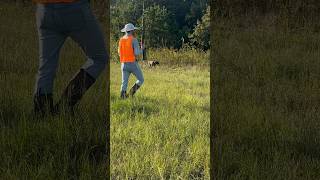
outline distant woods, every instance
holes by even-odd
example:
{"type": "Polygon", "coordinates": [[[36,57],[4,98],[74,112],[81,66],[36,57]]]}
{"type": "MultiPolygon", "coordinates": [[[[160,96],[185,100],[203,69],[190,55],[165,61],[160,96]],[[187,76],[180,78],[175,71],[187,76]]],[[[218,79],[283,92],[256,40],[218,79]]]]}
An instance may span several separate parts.
{"type": "MultiPolygon", "coordinates": [[[[95,13],[102,22],[108,22],[107,19],[110,18],[111,27],[110,28],[112,38],[116,40],[122,35],[120,31],[126,23],[131,22],[137,26],[142,28],[142,17],[144,17],[145,41],[146,46],[150,48],[162,48],[162,47],[178,49],[185,46],[192,47],[203,50],[207,50],[210,46],[209,33],[210,17],[209,4],[209,0],[144,0],[145,4],[145,10],[143,14],[143,0],[90,0],[95,13]],[[111,12],[107,12],[109,3],[111,12]]],[[[2,2],[15,4],[19,6],[25,7],[33,5],[32,0],[2,0],[2,2]]],[[[139,31],[138,35],[142,35],[139,31]]]]}
{"type": "Polygon", "coordinates": [[[269,21],[269,24],[276,25],[284,25],[288,28],[293,28],[310,25],[319,29],[320,21],[319,23],[320,13],[320,0],[246,0],[248,1],[240,0],[212,0],[213,11],[215,18],[237,19],[238,20],[250,19],[253,21],[257,22],[265,20],[269,21]]]}
{"type": "MultiPolygon", "coordinates": [[[[131,22],[142,28],[142,18],[144,16],[145,42],[148,47],[157,48],[165,47],[178,49],[185,46],[190,46],[199,49],[206,50],[210,48],[210,43],[209,39],[210,35],[210,8],[214,18],[213,24],[217,25],[218,21],[222,20],[225,23],[230,23],[245,28],[249,25],[257,25],[261,24],[265,27],[284,27],[288,29],[297,29],[303,27],[307,27],[311,30],[318,30],[320,26],[320,0],[220,0],[212,0],[212,7],[209,6],[209,0],[144,0],[145,4],[145,10],[143,14],[143,0],[110,0],[111,37],[116,40],[122,35],[120,30],[126,23],[131,22]]],[[[99,18],[108,18],[108,13],[105,12],[109,1],[99,0],[91,0],[94,9],[99,18]]],[[[31,4],[31,0],[2,0],[2,2],[14,2],[15,4],[27,6],[31,4]]]]}
{"type": "Polygon", "coordinates": [[[145,43],[147,47],[156,48],[173,48],[178,49],[184,46],[194,47],[198,49],[207,50],[210,46],[209,30],[210,20],[209,0],[144,0],[145,6],[145,10],[143,13],[143,0],[111,0],[111,30],[113,39],[117,39],[122,35],[120,31],[126,23],[130,22],[141,28],[142,26],[142,19],[144,19],[145,43]]]}

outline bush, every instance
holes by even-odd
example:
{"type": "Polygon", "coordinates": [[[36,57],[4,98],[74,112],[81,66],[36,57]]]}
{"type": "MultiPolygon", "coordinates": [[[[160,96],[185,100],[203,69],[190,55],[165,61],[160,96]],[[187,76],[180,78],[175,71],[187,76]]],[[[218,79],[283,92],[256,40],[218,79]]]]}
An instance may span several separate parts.
{"type": "MultiPolygon", "coordinates": [[[[186,45],[187,46],[185,46],[179,50],[166,48],[149,48],[147,52],[147,56],[148,60],[155,60],[160,61],[160,65],[176,66],[195,65],[200,66],[204,66],[209,65],[209,58],[210,54],[209,51],[205,51],[194,48],[186,45]]],[[[118,45],[118,41],[114,40],[116,39],[111,38],[111,61],[115,63],[119,63],[119,56],[117,51],[118,45]]],[[[142,58],[141,56],[140,59],[142,58]]]]}

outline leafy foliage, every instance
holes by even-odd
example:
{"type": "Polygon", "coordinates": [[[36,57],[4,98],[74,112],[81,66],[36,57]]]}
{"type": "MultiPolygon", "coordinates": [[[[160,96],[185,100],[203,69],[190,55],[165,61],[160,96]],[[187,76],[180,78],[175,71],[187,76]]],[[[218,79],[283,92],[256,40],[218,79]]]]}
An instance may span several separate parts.
{"type": "MultiPolygon", "coordinates": [[[[154,47],[166,47],[166,46],[174,44],[178,37],[175,35],[178,33],[177,28],[175,22],[169,17],[171,16],[168,11],[165,7],[160,7],[159,5],[155,5],[146,9],[146,10],[144,14],[145,27],[146,39],[146,44],[151,46],[154,47]]],[[[140,21],[141,23],[141,19],[140,17],[140,21]]]]}
{"type": "Polygon", "coordinates": [[[189,35],[189,39],[190,38],[192,43],[197,47],[199,47],[202,49],[206,50],[210,48],[210,7],[208,7],[205,14],[202,18],[201,21],[198,21],[194,31],[193,33],[189,35]]]}
{"type": "Polygon", "coordinates": [[[269,21],[269,25],[281,26],[290,29],[299,28],[302,26],[311,26],[315,27],[314,29],[319,29],[320,23],[319,24],[320,10],[320,1],[316,0],[294,0],[296,1],[288,0],[250,0],[246,1],[240,0],[225,1],[217,0],[212,0],[212,6],[215,18],[224,18],[237,20],[235,22],[239,21],[245,23],[244,19],[248,19],[249,22],[241,26],[246,26],[254,21],[254,25],[264,21],[264,20],[269,21]]]}
{"type": "Polygon", "coordinates": [[[118,39],[121,35],[120,30],[126,23],[130,22],[139,26],[142,26],[141,22],[142,16],[144,13],[146,36],[146,42],[149,47],[160,48],[158,47],[178,48],[182,47],[184,39],[187,43],[189,40],[189,34],[193,32],[198,22],[202,17],[208,4],[208,0],[177,0],[173,1],[165,0],[145,0],[145,11],[143,14],[143,1],[125,0],[120,0],[118,1],[111,1],[111,20],[112,34],[113,38],[118,39]]]}

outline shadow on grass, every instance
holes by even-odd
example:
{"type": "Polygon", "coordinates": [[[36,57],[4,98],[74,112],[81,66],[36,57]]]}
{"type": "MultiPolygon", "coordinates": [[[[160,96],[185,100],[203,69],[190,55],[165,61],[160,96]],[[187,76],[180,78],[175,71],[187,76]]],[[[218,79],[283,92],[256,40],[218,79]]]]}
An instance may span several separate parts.
{"type": "Polygon", "coordinates": [[[62,115],[41,117],[34,116],[32,112],[29,108],[25,107],[16,108],[11,104],[1,109],[1,130],[5,136],[0,140],[4,143],[0,145],[2,159],[8,160],[8,168],[15,168],[22,175],[31,174],[37,174],[39,167],[47,166],[51,168],[50,173],[55,176],[62,176],[71,179],[80,179],[84,174],[83,169],[89,165],[90,172],[92,177],[103,177],[106,175],[100,170],[106,168],[107,161],[106,138],[106,125],[102,113],[97,112],[99,109],[94,112],[79,108],[75,116],[66,114],[62,115]],[[27,163],[30,169],[17,169],[21,167],[23,163],[27,163]]]}
{"type": "MultiPolygon", "coordinates": [[[[281,156],[289,158],[286,163],[292,160],[298,162],[302,159],[308,159],[311,161],[320,161],[320,144],[319,137],[320,139],[319,129],[316,127],[301,127],[291,134],[293,136],[282,136],[283,129],[279,126],[270,127],[261,126],[251,127],[238,134],[238,136],[234,142],[235,148],[239,152],[248,153],[248,152],[259,160],[259,162],[265,162],[266,165],[271,161],[276,161],[274,155],[279,153],[281,156]]],[[[230,167],[232,170],[232,165],[230,167]]]]}

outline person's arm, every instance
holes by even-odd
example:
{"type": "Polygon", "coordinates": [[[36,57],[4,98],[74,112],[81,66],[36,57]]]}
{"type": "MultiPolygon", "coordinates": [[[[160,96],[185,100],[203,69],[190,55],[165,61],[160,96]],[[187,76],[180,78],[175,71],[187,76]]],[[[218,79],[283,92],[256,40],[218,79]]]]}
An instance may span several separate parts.
{"type": "Polygon", "coordinates": [[[133,44],[134,52],[135,56],[137,56],[143,53],[143,50],[140,48],[138,40],[135,38],[133,40],[133,44]]]}

